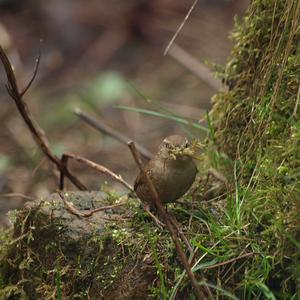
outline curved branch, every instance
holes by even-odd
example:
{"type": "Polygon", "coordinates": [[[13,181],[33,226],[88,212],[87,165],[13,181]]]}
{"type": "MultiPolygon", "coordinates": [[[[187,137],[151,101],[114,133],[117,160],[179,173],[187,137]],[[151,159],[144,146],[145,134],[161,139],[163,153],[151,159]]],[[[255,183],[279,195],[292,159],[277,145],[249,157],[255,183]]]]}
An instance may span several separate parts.
{"type": "MultiPolygon", "coordinates": [[[[51,162],[55,164],[60,171],[63,172],[76,187],[81,190],[87,190],[87,188],[80,182],[78,178],[71,174],[69,171],[57,156],[50,150],[48,141],[42,129],[38,125],[34,119],[27,105],[23,100],[22,97],[26,91],[27,91],[35,77],[35,74],[33,75],[32,79],[22,93],[19,92],[18,86],[14,71],[12,66],[5,52],[0,45],[0,59],[4,67],[7,78],[7,84],[5,85],[8,93],[15,102],[18,110],[29,129],[35,141],[42,151],[51,162]]],[[[34,73],[36,74],[38,65],[37,65],[34,73]]]]}
{"type": "Polygon", "coordinates": [[[23,90],[20,94],[22,96],[26,93],[31,86],[37,74],[40,62],[41,57],[41,53],[39,49],[39,54],[36,60],[36,62],[34,70],[32,77],[25,88],[23,90]]]}

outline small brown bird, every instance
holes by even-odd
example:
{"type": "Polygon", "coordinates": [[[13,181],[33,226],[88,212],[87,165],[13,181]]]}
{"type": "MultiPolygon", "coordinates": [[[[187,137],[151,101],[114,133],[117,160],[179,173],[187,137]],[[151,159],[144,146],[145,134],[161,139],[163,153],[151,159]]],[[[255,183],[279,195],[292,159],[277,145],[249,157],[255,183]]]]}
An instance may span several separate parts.
{"type": "MultiPolygon", "coordinates": [[[[160,146],[157,153],[144,167],[152,182],[157,192],[162,203],[168,203],[173,202],[185,194],[194,182],[197,171],[196,165],[191,156],[190,156],[193,152],[187,139],[179,135],[173,135],[164,139],[160,146]]],[[[150,206],[153,202],[146,180],[141,172],[137,177],[134,184],[134,189],[137,195],[143,203],[150,206]]]]}

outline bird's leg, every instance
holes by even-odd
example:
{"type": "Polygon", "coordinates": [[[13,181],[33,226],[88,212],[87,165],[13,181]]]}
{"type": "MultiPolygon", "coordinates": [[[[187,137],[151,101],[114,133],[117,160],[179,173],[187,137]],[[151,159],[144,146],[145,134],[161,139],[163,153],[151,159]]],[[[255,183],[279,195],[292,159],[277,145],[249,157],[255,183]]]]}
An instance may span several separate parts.
{"type": "Polygon", "coordinates": [[[154,221],[158,227],[159,227],[162,231],[164,226],[165,228],[165,224],[160,221],[151,211],[150,209],[150,205],[148,204],[143,204],[143,207],[144,209],[154,221]]]}
{"type": "Polygon", "coordinates": [[[180,237],[183,243],[185,244],[189,251],[192,256],[194,253],[193,249],[190,243],[187,238],[182,231],[182,228],[175,218],[175,217],[168,213],[169,219],[172,224],[175,228],[179,237],[180,237]]]}
{"type": "MultiPolygon", "coordinates": [[[[169,220],[174,227],[178,235],[181,239],[188,249],[191,255],[193,255],[194,252],[191,245],[186,237],[182,231],[182,230],[176,219],[166,210],[168,217],[169,220]]],[[[151,212],[149,204],[143,204],[143,207],[144,209],[150,216],[154,221],[158,227],[159,227],[162,231],[164,226],[165,228],[165,224],[163,223],[151,212]]]]}

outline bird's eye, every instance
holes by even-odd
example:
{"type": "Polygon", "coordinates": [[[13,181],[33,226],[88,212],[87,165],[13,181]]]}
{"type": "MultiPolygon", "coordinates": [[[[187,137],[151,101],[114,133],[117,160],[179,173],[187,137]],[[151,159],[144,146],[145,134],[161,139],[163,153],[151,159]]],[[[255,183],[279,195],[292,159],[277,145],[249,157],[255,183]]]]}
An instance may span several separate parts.
{"type": "Polygon", "coordinates": [[[171,148],[171,144],[167,142],[165,142],[165,147],[169,149],[171,148]]]}

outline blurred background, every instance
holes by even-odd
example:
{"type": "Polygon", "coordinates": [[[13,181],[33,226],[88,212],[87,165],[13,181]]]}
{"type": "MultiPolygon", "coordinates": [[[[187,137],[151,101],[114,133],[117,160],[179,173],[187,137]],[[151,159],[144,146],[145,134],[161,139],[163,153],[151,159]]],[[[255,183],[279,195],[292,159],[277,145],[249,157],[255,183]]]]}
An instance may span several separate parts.
{"type": "MultiPolygon", "coordinates": [[[[151,115],[153,111],[173,116],[179,116],[186,120],[205,125],[205,112],[211,108],[211,98],[220,86],[220,82],[212,77],[209,70],[215,64],[224,64],[232,46],[228,37],[236,16],[241,17],[247,8],[248,0],[199,0],[166,56],[163,53],[194,2],[189,0],[88,0],[41,1],[33,0],[0,0],[0,43],[13,63],[20,87],[25,86],[32,75],[36,58],[40,50],[42,55],[38,74],[25,99],[39,124],[45,131],[54,152],[59,156],[64,152],[73,152],[101,164],[122,175],[128,182],[132,183],[138,171],[127,147],[110,137],[102,134],[83,123],[74,113],[74,108],[80,108],[154,152],[162,139],[169,134],[180,133],[202,138],[206,133],[199,129],[192,129],[173,120],[151,115]],[[119,105],[146,110],[147,114],[125,110],[119,105]]],[[[0,66],[0,225],[4,227],[8,223],[5,213],[10,209],[20,207],[28,199],[46,196],[57,188],[58,173],[38,149],[12,101],[8,96],[4,86],[6,79],[0,66]]],[[[90,189],[123,190],[119,185],[73,161],[70,168],[90,189]]],[[[69,190],[75,188],[67,183],[69,190]]]]}

